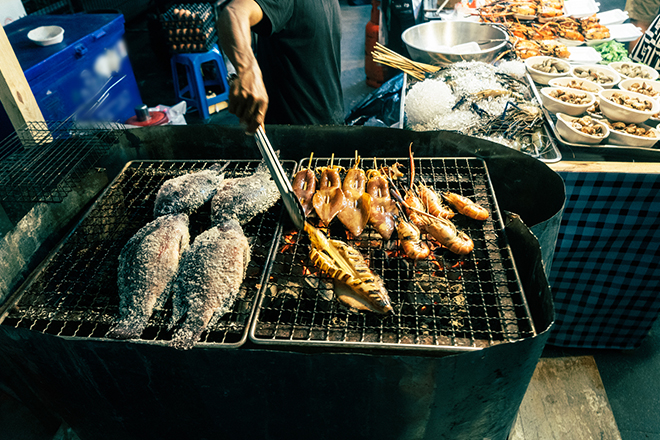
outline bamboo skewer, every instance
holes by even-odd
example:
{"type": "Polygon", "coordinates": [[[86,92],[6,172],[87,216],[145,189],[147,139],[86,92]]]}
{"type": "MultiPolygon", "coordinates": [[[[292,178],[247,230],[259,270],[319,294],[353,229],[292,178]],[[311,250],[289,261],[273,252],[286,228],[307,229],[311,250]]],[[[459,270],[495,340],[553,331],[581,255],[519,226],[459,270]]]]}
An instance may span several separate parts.
{"type": "Polygon", "coordinates": [[[377,42],[372,53],[374,61],[402,71],[410,75],[419,80],[425,80],[425,73],[433,73],[439,71],[440,67],[413,61],[391,50],[377,42]]]}

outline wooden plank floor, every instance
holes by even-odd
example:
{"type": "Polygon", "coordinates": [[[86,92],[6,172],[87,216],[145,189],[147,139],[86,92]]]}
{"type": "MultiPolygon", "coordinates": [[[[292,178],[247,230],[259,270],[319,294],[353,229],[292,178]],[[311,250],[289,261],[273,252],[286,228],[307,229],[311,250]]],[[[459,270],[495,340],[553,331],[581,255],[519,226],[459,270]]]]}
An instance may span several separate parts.
{"type": "Polygon", "coordinates": [[[518,416],[508,440],[580,440],[584,439],[603,440],[622,440],[593,356],[580,356],[577,357],[541,358],[534,373],[518,413],[518,416]]]}

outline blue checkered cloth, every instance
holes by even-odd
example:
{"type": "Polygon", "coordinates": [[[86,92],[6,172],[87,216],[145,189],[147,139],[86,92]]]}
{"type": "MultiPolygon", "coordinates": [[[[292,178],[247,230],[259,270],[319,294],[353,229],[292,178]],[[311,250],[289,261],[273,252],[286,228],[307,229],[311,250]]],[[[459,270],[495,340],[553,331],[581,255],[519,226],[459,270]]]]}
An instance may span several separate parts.
{"type": "Polygon", "coordinates": [[[547,344],[569,347],[623,349],[631,349],[639,346],[660,313],[660,175],[617,173],[559,173],[566,183],[566,202],[549,279],[554,297],[556,312],[556,321],[547,344]]]}

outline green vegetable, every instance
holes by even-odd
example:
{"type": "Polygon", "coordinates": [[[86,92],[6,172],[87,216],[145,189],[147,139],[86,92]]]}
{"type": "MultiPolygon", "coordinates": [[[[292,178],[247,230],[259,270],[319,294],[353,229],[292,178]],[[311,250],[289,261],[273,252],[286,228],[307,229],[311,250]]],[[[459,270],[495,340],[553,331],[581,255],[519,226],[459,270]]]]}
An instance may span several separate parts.
{"type": "Polygon", "coordinates": [[[594,49],[598,51],[602,58],[601,64],[608,64],[613,62],[622,61],[631,61],[628,57],[628,52],[625,45],[615,40],[610,41],[594,46],[594,49]]]}

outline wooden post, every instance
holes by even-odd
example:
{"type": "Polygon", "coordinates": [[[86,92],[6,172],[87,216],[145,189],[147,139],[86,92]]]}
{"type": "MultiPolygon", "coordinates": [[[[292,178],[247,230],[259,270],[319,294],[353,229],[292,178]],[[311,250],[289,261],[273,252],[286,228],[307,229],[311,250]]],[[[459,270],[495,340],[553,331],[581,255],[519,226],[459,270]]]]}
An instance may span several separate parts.
{"type": "Polygon", "coordinates": [[[28,122],[44,122],[44,118],[22,70],[5,32],[0,25],[0,100],[15,130],[17,130],[28,122]]]}

